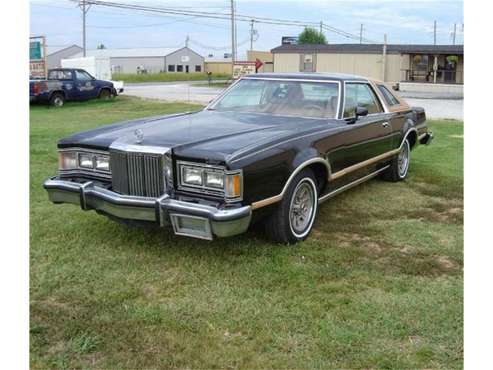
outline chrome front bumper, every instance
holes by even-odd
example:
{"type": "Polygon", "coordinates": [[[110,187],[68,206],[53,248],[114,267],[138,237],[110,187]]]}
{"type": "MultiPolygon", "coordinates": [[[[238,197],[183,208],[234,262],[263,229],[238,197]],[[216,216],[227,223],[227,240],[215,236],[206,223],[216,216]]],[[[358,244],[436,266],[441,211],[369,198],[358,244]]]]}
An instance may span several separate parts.
{"type": "Polygon", "coordinates": [[[79,205],[84,210],[96,210],[122,219],[154,222],[162,226],[172,225],[175,234],[211,240],[213,236],[224,237],[240,234],[246,231],[250,223],[252,210],[250,206],[243,206],[238,208],[220,209],[212,206],[182,201],[170,198],[167,193],[159,198],[150,198],[122,195],[98,186],[92,182],[79,183],[61,180],[55,177],[44,181],[44,187],[48,193],[50,200],[54,203],[70,203],[79,205]]]}

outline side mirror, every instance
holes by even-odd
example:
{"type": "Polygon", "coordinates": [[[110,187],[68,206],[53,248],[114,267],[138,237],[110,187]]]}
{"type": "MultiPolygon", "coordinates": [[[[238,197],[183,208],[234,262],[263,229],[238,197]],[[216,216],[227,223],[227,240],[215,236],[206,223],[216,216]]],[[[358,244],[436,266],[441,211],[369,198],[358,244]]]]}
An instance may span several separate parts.
{"type": "Polygon", "coordinates": [[[355,116],[357,120],[361,115],[361,117],[364,116],[368,115],[368,109],[364,107],[358,106],[355,109],[355,116]]]}

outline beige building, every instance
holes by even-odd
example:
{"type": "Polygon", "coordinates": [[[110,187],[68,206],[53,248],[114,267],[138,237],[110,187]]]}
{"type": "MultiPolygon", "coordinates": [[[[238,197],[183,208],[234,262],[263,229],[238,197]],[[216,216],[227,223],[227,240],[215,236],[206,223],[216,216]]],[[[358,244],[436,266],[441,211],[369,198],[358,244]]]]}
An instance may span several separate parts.
{"type": "Polygon", "coordinates": [[[393,83],[398,82],[420,82],[454,84],[463,84],[463,66],[464,62],[463,45],[404,45],[388,44],[384,55],[383,44],[346,44],[304,45],[282,45],[272,49],[274,72],[330,72],[354,74],[393,83]]]}
{"type": "Polygon", "coordinates": [[[247,60],[250,61],[254,61],[259,60],[264,64],[259,68],[258,72],[260,73],[265,72],[273,72],[274,70],[273,59],[273,55],[271,52],[267,51],[262,51],[251,50],[247,51],[247,60]]]}
{"type": "Polygon", "coordinates": [[[231,75],[232,73],[232,62],[231,58],[217,58],[209,57],[205,59],[204,68],[205,72],[210,72],[216,74],[227,74],[231,75]]]}

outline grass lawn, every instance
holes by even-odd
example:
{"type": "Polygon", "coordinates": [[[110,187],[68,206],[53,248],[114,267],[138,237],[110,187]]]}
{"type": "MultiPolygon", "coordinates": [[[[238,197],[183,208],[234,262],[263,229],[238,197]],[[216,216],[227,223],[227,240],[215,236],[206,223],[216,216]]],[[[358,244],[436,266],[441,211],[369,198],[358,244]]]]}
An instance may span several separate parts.
{"type": "MultiPolygon", "coordinates": [[[[128,83],[149,82],[162,82],[185,81],[197,81],[208,80],[207,73],[163,73],[141,74],[120,74],[114,73],[111,78],[116,81],[121,80],[128,83]]],[[[231,74],[225,74],[213,73],[211,76],[212,80],[226,80],[231,79],[231,74]]]]}
{"type": "Polygon", "coordinates": [[[66,135],[121,120],[194,109],[184,104],[170,104],[120,97],[108,102],[69,103],[61,109],[51,109],[44,106],[31,106],[30,166],[31,265],[30,284],[30,348],[32,369],[55,368],[299,368],[462,368],[463,358],[463,123],[456,121],[429,121],[436,137],[432,145],[414,151],[408,180],[397,184],[373,180],[338,196],[322,206],[311,237],[297,246],[280,246],[269,242],[260,230],[252,230],[242,236],[210,242],[173,236],[170,230],[133,229],[113,222],[93,212],[83,212],[75,206],[50,204],[41,182],[57,172],[56,140],[66,135]]]}

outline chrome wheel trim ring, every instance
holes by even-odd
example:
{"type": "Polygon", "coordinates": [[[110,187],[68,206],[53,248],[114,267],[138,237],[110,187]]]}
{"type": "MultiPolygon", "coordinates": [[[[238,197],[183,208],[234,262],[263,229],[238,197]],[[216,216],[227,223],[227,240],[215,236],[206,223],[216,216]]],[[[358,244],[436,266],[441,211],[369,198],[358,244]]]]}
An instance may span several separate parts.
{"type": "Polygon", "coordinates": [[[63,104],[63,103],[62,99],[58,96],[56,97],[55,97],[54,101],[54,105],[58,107],[62,106],[63,104]]]}
{"type": "Polygon", "coordinates": [[[312,227],[315,217],[318,204],[316,186],[314,182],[311,178],[307,177],[299,181],[295,189],[291,198],[288,217],[289,219],[289,224],[291,232],[298,238],[302,238],[308,234],[312,227]]]}
{"type": "Polygon", "coordinates": [[[400,177],[400,178],[404,178],[406,175],[409,167],[410,157],[410,149],[409,142],[406,140],[398,155],[398,173],[400,177]]]}

